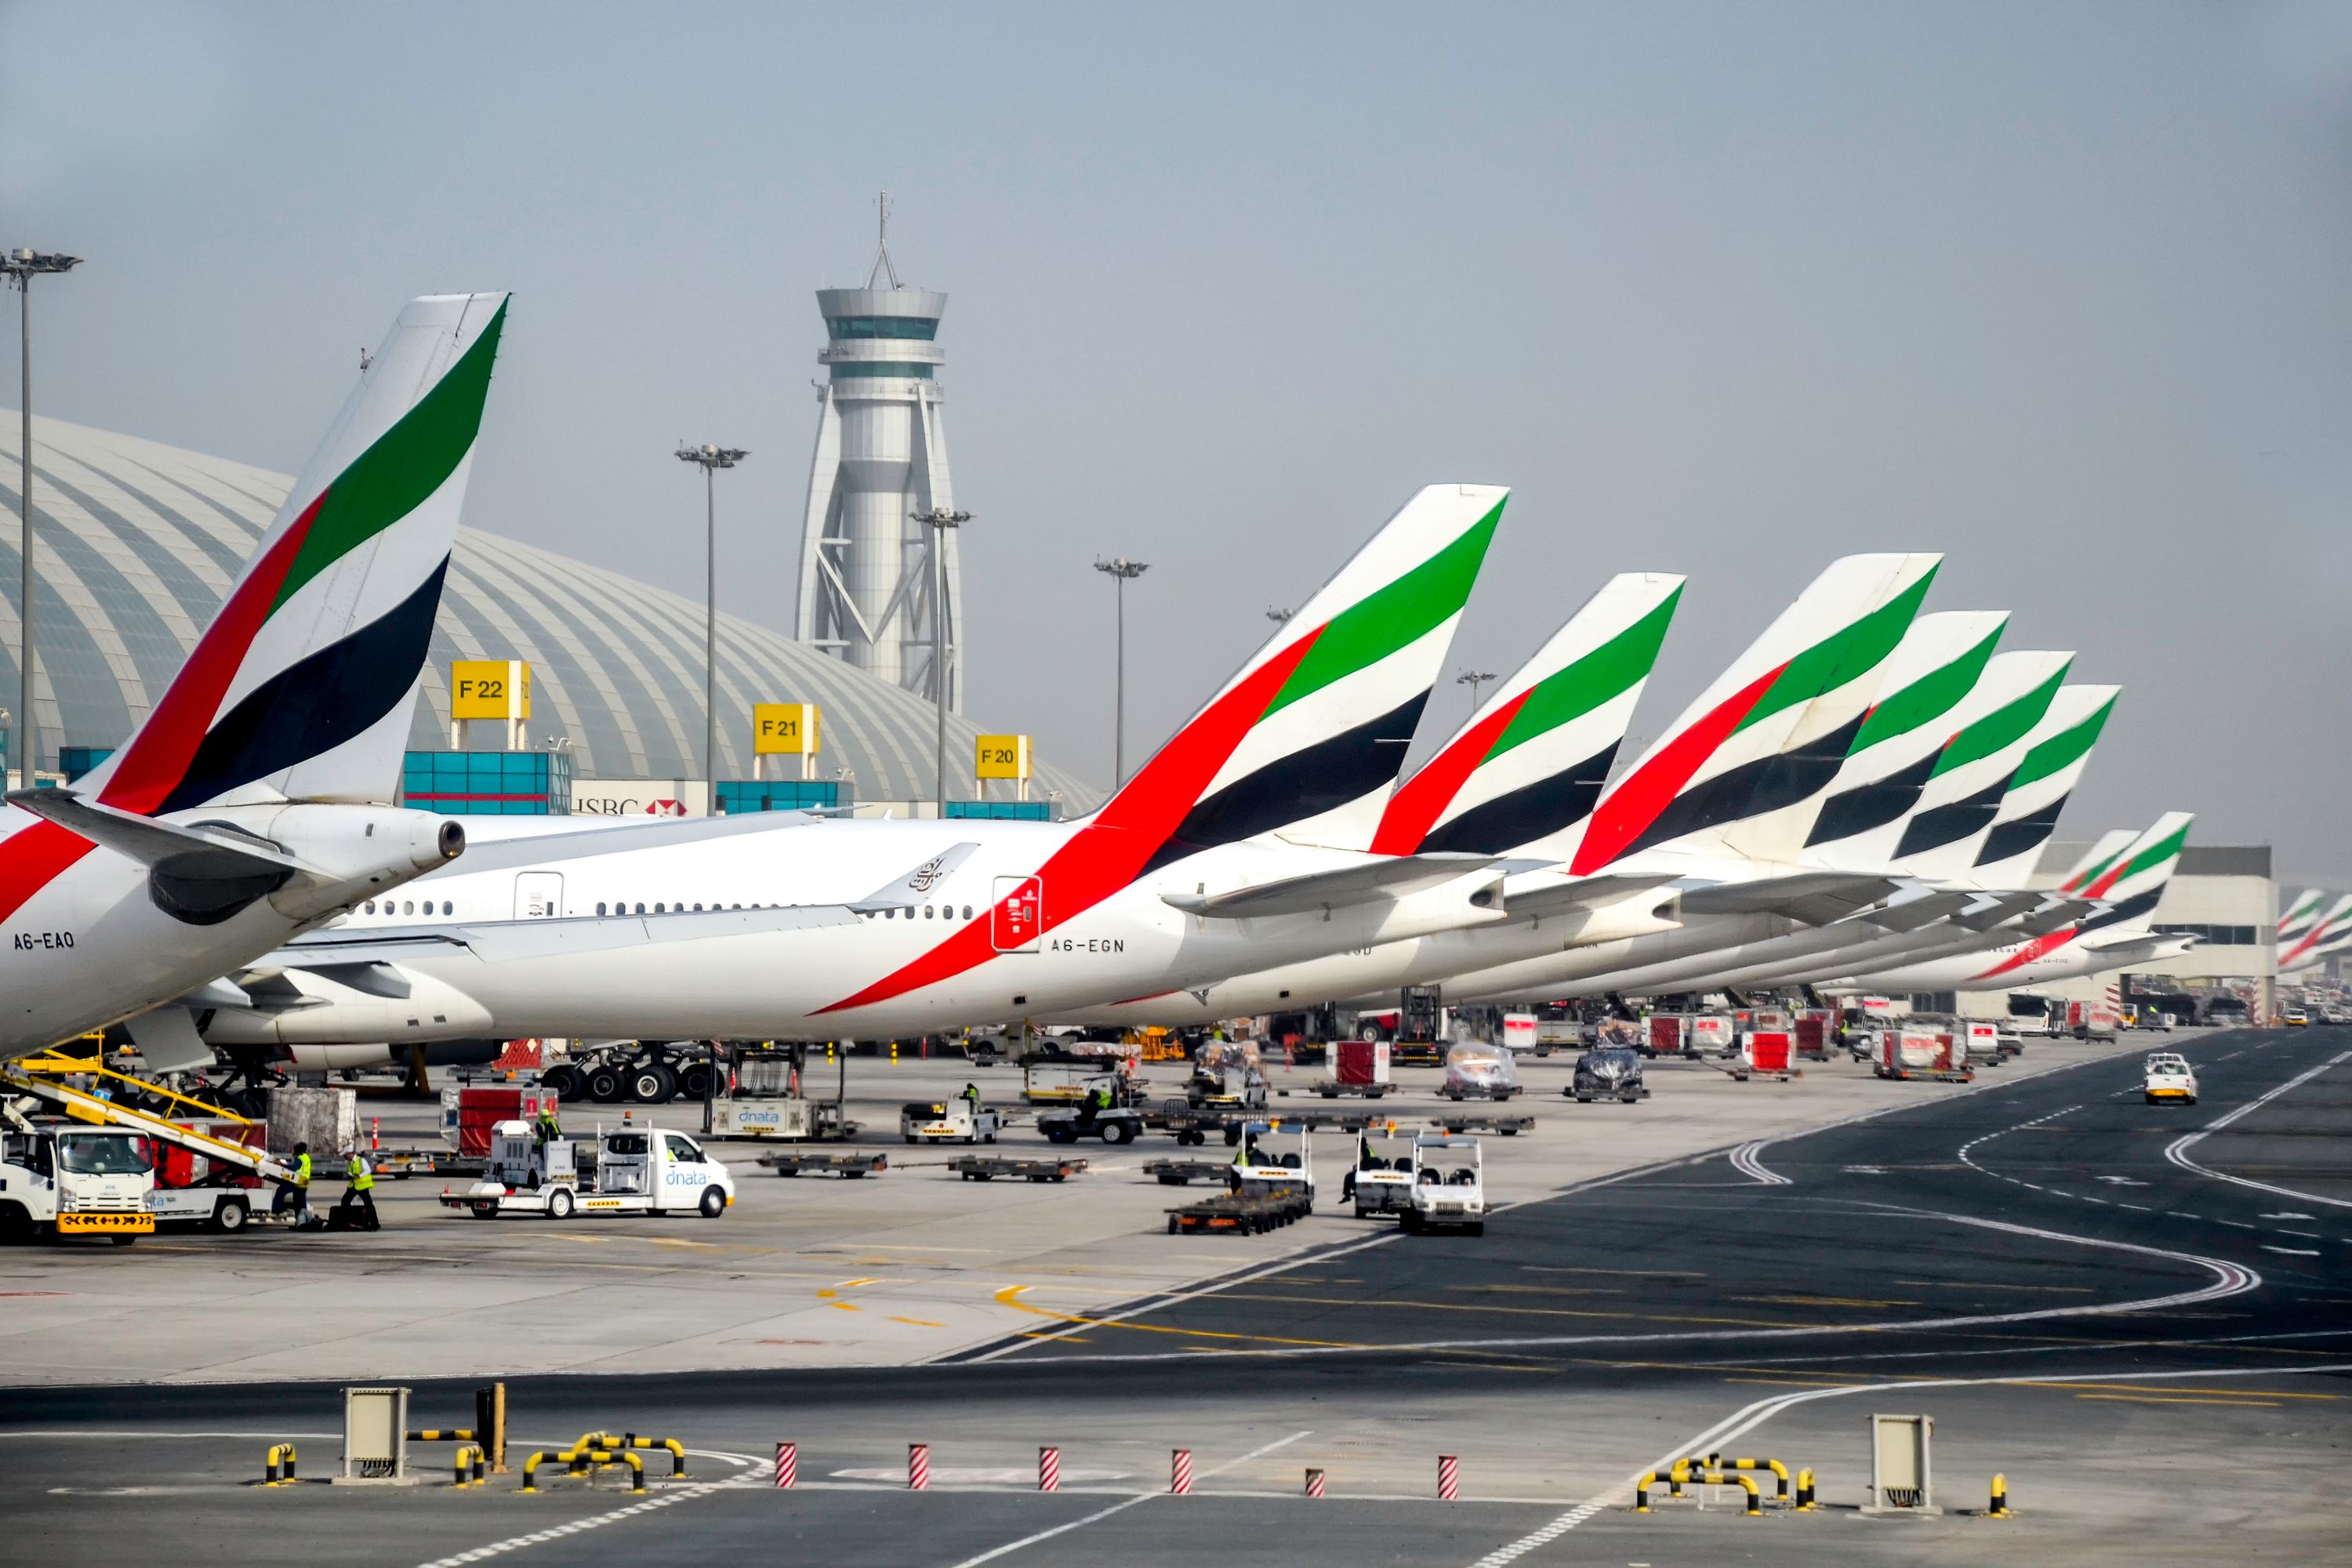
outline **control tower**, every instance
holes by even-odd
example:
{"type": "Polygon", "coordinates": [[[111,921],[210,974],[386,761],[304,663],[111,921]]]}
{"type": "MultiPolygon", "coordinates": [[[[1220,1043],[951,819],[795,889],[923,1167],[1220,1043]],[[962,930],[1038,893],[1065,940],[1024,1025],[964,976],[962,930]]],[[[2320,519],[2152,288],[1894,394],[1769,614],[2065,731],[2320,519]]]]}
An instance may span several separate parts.
{"type": "Polygon", "coordinates": [[[887,680],[936,700],[942,679],[949,710],[961,712],[962,695],[959,529],[928,527],[909,515],[954,508],[937,372],[945,360],[935,338],[947,294],[901,286],[887,246],[887,197],[883,200],[880,247],[865,288],[818,290],[828,341],[818,360],[829,372],[819,391],[819,417],[804,512],[794,637],[887,680]],[[945,669],[933,669],[933,617],[944,617],[945,669]],[[934,578],[930,551],[942,550],[940,576],[934,578]],[[934,604],[933,582],[944,583],[944,605],[934,604]]]}

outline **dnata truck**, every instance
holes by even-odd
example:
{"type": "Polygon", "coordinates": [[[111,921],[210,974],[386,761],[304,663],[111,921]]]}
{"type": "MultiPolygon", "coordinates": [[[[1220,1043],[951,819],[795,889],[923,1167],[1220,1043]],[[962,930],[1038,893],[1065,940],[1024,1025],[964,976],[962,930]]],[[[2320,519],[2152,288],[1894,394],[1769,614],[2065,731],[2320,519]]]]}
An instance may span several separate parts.
{"type": "Polygon", "coordinates": [[[641,1124],[601,1129],[593,1140],[558,1137],[540,1142],[530,1122],[509,1120],[494,1127],[487,1175],[464,1192],[443,1194],[442,1204],[487,1220],[508,1211],[541,1215],[560,1221],[580,1215],[696,1213],[706,1218],[720,1218],[735,1199],[735,1186],[730,1170],[684,1133],[641,1124]],[[583,1170],[583,1148],[593,1149],[593,1169],[583,1170]]]}

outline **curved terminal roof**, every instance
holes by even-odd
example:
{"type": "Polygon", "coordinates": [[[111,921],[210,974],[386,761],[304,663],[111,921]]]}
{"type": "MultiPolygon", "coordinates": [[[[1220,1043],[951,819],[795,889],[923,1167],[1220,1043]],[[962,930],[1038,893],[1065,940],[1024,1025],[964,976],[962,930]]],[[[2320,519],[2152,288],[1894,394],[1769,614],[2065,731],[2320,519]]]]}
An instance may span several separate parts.
{"type": "MultiPolygon", "coordinates": [[[[39,700],[45,767],[62,745],[115,746],[125,741],[168,684],[291,488],[292,477],[134,437],[36,416],[34,447],[41,574],[35,629],[42,648],[39,700]]],[[[461,528],[433,642],[432,663],[410,744],[425,751],[447,747],[448,665],[456,658],[528,658],[533,668],[532,736],[570,736],[578,779],[663,779],[696,776],[702,729],[702,605],[622,574],[493,534],[461,528]]],[[[925,800],[933,792],[934,710],[925,700],[768,628],[720,614],[720,778],[751,777],[751,710],[754,701],[816,701],[823,709],[819,778],[851,769],[858,800],[925,800]]],[[[12,705],[17,687],[19,419],[12,410],[0,422],[0,706],[12,705]]],[[[1091,807],[1098,793],[1063,770],[1039,764],[1032,795],[1057,791],[1070,814],[1091,807]]],[[[950,714],[950,769],[968,768],[978,725],[950,714]]]]}

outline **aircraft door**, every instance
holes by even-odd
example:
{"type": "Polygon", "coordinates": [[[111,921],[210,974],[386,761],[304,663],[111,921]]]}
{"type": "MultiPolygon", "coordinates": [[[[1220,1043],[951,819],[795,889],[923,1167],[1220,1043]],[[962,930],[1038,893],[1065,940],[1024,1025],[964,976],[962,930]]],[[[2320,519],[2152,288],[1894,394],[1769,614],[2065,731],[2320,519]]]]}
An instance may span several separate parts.
{"type": "Polygon", "coordinates": [[[1001,952],[1036,952],[1042,930],[1042,879],[1034,876],[1024,878],[999,876],[993,879],[994,901],[991,910],[992,936],[994,948],[1001,952]]]}
{"type": "Polygon", "coordinates": [[[513,912],[516,919],[552,918],[562,914],[562,874],[551,872],[523,872],[517,874],[513,912]]]}

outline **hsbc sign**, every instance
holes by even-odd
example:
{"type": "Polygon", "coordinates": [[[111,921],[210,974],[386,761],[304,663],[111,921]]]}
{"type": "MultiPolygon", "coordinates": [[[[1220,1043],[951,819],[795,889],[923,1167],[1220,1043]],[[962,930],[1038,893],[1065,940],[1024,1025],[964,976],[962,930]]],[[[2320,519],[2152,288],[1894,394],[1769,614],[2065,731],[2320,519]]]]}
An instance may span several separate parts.
{"type": "Polygon", "coordinates": [[[573,782],[572,808],[574,815],[622,817],[705,816],[708,790],[703,781],[671,779],[654,780],[577,780],[573,782]]]}

